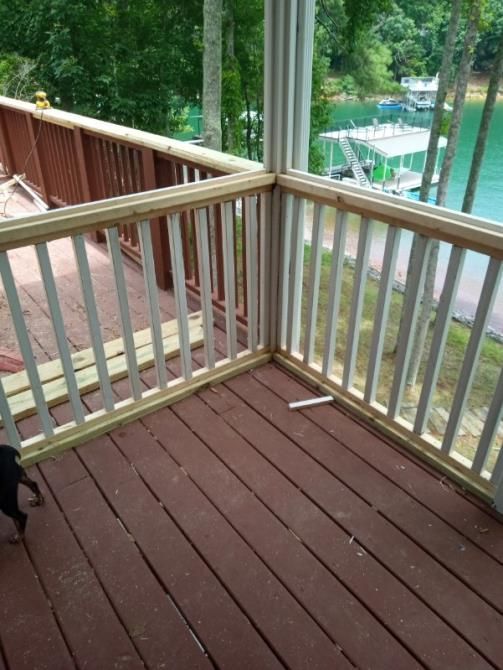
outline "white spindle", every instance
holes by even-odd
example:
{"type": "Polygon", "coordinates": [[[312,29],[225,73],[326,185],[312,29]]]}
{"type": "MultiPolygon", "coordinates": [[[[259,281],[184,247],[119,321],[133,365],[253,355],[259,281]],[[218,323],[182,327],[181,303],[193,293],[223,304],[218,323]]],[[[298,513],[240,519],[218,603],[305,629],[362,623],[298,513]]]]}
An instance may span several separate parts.
{"type": "Polygon", "coordinates": [[[199,278],[200,278],[200,291],[202,312],[204,341],[205,363],[206,367],[211,369],[215,367],[215,354],[211,284],[210,252],[209,247],[209,235],[206,209],[197,210],[196,231],[196,238],[199,278]]]}
{"type": "Polygon", "coordinates": [[[81,288],[88,320],[89,328],[98,377],[105,409],[109,411],[114,410],[114,405],[113,394],[109,376],[105,353],[93,288],[91,275],[83,235],[76,235],[72,240],[78,268],[81,288]]]}
{"type": "Polygon", "coordinates": [[[266,209],[267,213],[267,222],[271,242],[270,263],[266,271],[270,272],[269,279],[270,291],[268,294],[269,305],[270,309],[268,318],[269,328],[266,334],[269,346],[272,351],[276,350],[279,346],[282,327],[280,297],[280,274],[281,244],[280,223],[282,206],[281,191],[278,185],[273,190],[269,208],[266,209]]]}
{"type": "Polygon", "coordinates": [[[17,291],[9,260],[6,252],[0,252],[0,271],[16,334],[19,346],[23,359],[38,413],[42,426],[43,431],[46,437],[52,436],[54,431],[51,419],[33,353],[21,305],[17,291]]]}
{"type": "Polygon", "coordinates": [[[259,287],[260,293],[259,340],[260,346],[264,346],[268,345],[270,338],[269,330],[270,326],[269,314],[271,305],[270,294],[272,287],[271,252],[272,239],[271,222],[271,215],[272,199],[270,193],[262,193],[260,200],[260,278],[259,287]]]}
{"type": "Polygon", "coordinates": [[[322,374],[329,377],[332,373],[334,358],[336,347],[337,325],[340,307],[343,271],[345,252],[347,225],[347,212],[338,210],[336,216],[336,220],[333,241],[331,266],[329,282],[329,292],[327,308],[324,347],[324,353],[322,365],[322,374]]]}
{"type": "Polygon", "coordinates": [[[465,354],[443,440],[441,449],[445,454],[450,452],[457,436],[477,368],[477,364],[494,303],[498,291],[502,268],[502,262],[491,257],[488,266],[467,348],[465,354]]]}
{"type": "Polygon", "coordinates": [[[79,390],[74,370],[65,330],[65,327],[57,293],[57,289],[46,243],[40,243],[35,246],[40,270],[51,316],[52,324],[55,336],[68,392],[68,396],[76,423],[80,424],[84,422],[84,413],[79,390]]]}
{"type": "Polygon", "coordinates": [[[500,446],[500,450],[491,476],[491,482],[496,488],[498,492],[500,504],[498,508],[499,512],[503,512],[503,446],[500,446]]]}
{"type": "Polygon", "coordinates": [[[413,266],[403,308],[402,327],[398,337],[397,353],[395,360],[395,371],[392,384],[388,409],[388,416],[394,419],[399,415],[400,411],[412,348],[425,280],[426,268],[431,247],[432,240],[421,235],[417,239],[416,255],[413,261],[413,266]]]}
{"type": "Polygon", "coordinates": [[[225,294],[227,350],[229,359],[235,359],[237,355],[236,303],[235,280],[234,240],[233,231],[233,213],[232,202],[227,202],[223,205],[222,220],[223,255],[225,294]]]}
{"type": "Polygon", "coordinates": [[[285,349],[287,344],[288,322],[288,311],[290,262],[292,227],[293,195],[289,194],[283,194],[281,201],[282,218],[281,233],[281,248],[279,285],[280,303],[280,348],[285,349]]]}
{"type": "Polygon", "coordinates": [[[257,200],[256,196],[249,196],[245,198],[246,244],[247,298],[247,318],[248,340],[248,348],[254,352],[257,350],[258,338],[258,322],[257,318],[258,306],[258,281],[257,266],[258,262],[257,245],[257,200]]]}
{"type": "Polygon", "coordinates": [[[192,375],[191,353],[189,333],[188,316],[185,283],[185,271],[182,244],[180,225],[180,214],[168,215],[168,229],[171,259],[171,265],[173,273],[173,282],[177,321],[182,373],[183,377],[187,380],[191,379],[192,375]]]}
{"type": "Polygon", "coordinates": [[[369,258],[372,234],[372,221],[366,218],[360,221],[360,228],[357,251],[357,255],[354,273],[351,308],[348,326],[348,334],[345,355],[342,384],[343,388],[347,389],[352,387],[356,365],[360,333],[361,321],[361,317],[363,308],[368,271],[368,262],[369,258]]]}
{"type": "Polygon", "coordinates": [[[376,397],[384,347],[384,342],[389,313],[401,234],[401,229],[389,225],[387,233],[377,301],[367,374],[364,397],[366,402],[373,403],[376,397]]]}
{"type": "Polygon", "coordinates": [[[322,253],[323,249],[323,225],[325,213],[325,207],[316,203],[314,206],[311,247],[310,269],[307,308],[307,317],[305,334],[304,353],[303,359],[305,363],[310,364],[314,356],[319,295],[322,253]]]}
{"type": "Polygon", "coordinates": [[[485,467],[491,446],[496,437],[503,414],[503,368],[502,368],[492,401],[490,406],[488,412],[472,466],[472,470],[480,474],[485,467]]]}
{"type": "Polygon", "coordinates": [[[18,432],[8,402],[2,382],[0,377],[0,416],[10,445],[18,449],[20,448],[21,444],[18,432]]]}
{"type": "Polygon", "coordinates": [[[165,388],[167,385],[167,380],[165,359],[158,294],[156,282],[154,261],[150,225],[149,221],[143,221],[138,224],[140,244],[142,259],[142,264],[148,307],[148,311],[152,342],[157,378],[158,388],[165,388]]]}
{"type": "Polygon", "coordinates": [[[129,379],[132,395],[135,400],[139,400],[142,396],[141,384],[130,314],[124,270],[118,232],[116,228],[108,228],[106,231],[107,243],[113,270],[115,284],[121,320],[121,326],[129,379]]]}
{"type": "Polygon", "coordinates": [[[295,198],[293,212],[292,237],[291,242],[288,305],[287,349],[289,353],[298,352],[300,348],[301,302],[302,293],[303,277],[304,243],[304,221],[305,203],[304,199],[299,198],[295,198]]]}
{"type": "Polygon", "coordinates": [[[448,334],[450,321],[467,250],[454,246],[451,251],[447,272],[435,319],[435,323],[429,355],[414,425],[414,432],[421,434],[426,431],[434,395],[439,375],[448,334]]]}

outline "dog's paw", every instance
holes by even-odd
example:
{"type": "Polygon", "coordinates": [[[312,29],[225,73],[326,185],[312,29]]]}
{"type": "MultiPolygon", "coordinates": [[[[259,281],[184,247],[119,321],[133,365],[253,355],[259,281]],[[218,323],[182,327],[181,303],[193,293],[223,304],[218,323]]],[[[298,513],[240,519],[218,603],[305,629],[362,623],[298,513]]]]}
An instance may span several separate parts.
{"type": "Polygon", "coordinates": [[[38,496],[30,497],[28,501],[31,507],[34,507],[43,505],[45,501],[44,502],[44,497],[41,495],[36,495],[38,496]]]}

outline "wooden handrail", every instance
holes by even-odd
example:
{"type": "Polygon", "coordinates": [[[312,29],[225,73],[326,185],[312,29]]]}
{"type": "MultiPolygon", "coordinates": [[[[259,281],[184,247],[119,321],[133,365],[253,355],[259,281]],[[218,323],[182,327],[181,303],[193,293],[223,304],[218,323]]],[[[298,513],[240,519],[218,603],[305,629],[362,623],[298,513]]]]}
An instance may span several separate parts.
{"type": "Polygon", "coordinates": [[[0,226],[0,252],[27,245],[107,228],[115,225],[143,220],[187,209],[194,209],[254,193],[270,191],[276,180],[275,175],[262,170],[255,173],[224,176],[204,182],[199,182],[125,196],[66,208],[41,214],[36,214],[5,221],[0,226]]]}
{"type": "Polygon", "coordinates": [[[29,114],[34,118],[44,122],[57,125],[71,129],[79,128],[88,132],[97,134],[120,142],[124,142],[164,153],[182,162],[192,164],[204,166],[207,170],[227,173],[244,172],[260,168],[260,164],[243,158],[234,156],[152,133],[76,114],[54,109],[40,110],[36,109],[34,104],[5,97],[0,95],[0,107],[29,114]]]}
{"type": "Polygon", "coordinates": [[[368,218],[422,234],[428,237],[486,254],[503,261],[503,227],[483,219],[422,203],[414,203],[404,199],[353,186],[335,184],[324,178],[317,177],[293,170],[287,175],[277,175],[277,183],[283,191],[343,210],[358,214],[368,218]]]}

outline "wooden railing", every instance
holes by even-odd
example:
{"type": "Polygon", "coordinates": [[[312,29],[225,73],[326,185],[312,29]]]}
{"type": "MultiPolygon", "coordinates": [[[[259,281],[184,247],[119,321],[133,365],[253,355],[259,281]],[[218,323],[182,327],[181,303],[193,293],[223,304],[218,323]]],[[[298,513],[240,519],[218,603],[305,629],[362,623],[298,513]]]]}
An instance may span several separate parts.
{"type": "Polygon", "coordinates": [[[25,369],[20,373],[0,379],[0,414],[7,439],[22,450],[26,463],[74,445],[191,393],[202,385],[217,381],[269,359],[268,287],[271,227],[269,216],[257,217],[259,197],[265,204],[276,177],[261,171],[169,188],[5,221],[0,227],[0,271],[4,291],[25,369]],[[59,356],[57,360],[37,366],[31,340],[47,336],[28,331],[19,290],[9,257],[11,251],[34,246],[59,356]],[[50,241],[70,239],[74,258],[67,257],[67,266],[80,285],[84,310],[82,327],[88,326],[91,345],[89,350],[72,353],[58,291],[59,276],[54,272],[50,255],[50,241]],[[97,302],[96,284],[91,275],[84,235],[97,230],[105,231],[117,305],[115,313],[106,312],[105,319],[120,322],[122,339],[104,343],[97,302]],[[124,259],[119,246],[119,230],[124,224],[134,231],[140,246],[144,284],[144,301],[149,325],[147,331],[137,332],[133,329],[124,274],[124,259]],[[165,217],[173,274],[175,323],[162,323],[159,308],[159,290],[155,283],[152,220],[165,217]],[[218,280],[223,286],[224,321],[217,327],[212,301],[210,230],[207,212],[211,208],[220,210],[219,233],[223,263],[218,280]],[[196,313],[190,308],[185,280],[186,274],[182,230],[193,227],[198,253],[199,301],[196,313]],[[234,263],[234,210],[240,208],[247,212],[246,281],[234,263]],[[238,338],[236,292],[247,293],[248,317],[244,342],[238,338]],[[49,407],[63,401],[70,403],[74,421],[61,426],[54,426],[49,407]],[[41,431],[21,442],[16,422],[33,413],[40,422],[41,431]],[[156,368],[156,383],[154,389],[142,390],[140,371],[149,363],[156,368]],[[123,376],[129,380],[130,394],[127,400],[117,401],[112,383],[123,376]],[[81,397],[94,388],[100,389],[99,408],[88,413],[81,397]],[[168,382],[165,357],[178,356],[180,377],[168,382]],[[203,346],[204,367],[194,365],[191,351],[192,346],[203,346]],[[216,353],[216,337],[224,332],[225,354],[219,361],[216,353]]]}
{"type": "MultiPolygon", "coordinates": [[[[24,175],[27,184],[37,191],[50,207],[60,207],[79,204],[208,179],[224,175],[255,170],[261,166],[253,162],[175,140],[58,110],[36,110],[34,105],[0,96],[0,157],[5,170],[10,175],[24,175]]],[[[168,242],[165,221],[152,221],[156,276],[159,287],[165,289],[172,286],[168,242]]],[[[141,260],[139,240],[134,226],[124,223],[118,228],[122,249],[137,261],[141,260]]],[[[185,227],[183,245],[187,262],[191,241],[191,227],[185,227]]],[[[192,266],[187,266],[189,282],[198,291],[197,274],[192,266]]],[[[98,229],[94,234],[98,239],[105,240],[98,229]]],[[[218,299],[222,298],[222,286],[218,286],[218,299]]]]}
{"type": "Polygon", "coordinates": [[[503,227],[460,214],[348,186],[336,186],[324,179],[293,171],[277,177],[282,193],[282,239],[279,272],[279,328],[277,360],[359,412],[366,420],[434,462],[503,509],[503,451],[501,447],[503,404],[503,373],[501,367],[503,343],[489,342],[486,333],[491,317],[503,319],[502,285],[503,227]],[[442,241],[441,257],[447,259],[445,276],[437,272],[440,296],[419,376],[415,386],[406,386],[417,325],[429,253],[435,240],[442,241]],[[477,291],[472,328],[453,325],[453,314],[462,282],[465,288],[474,288],[474,279],[463,270],[465,257],[477,251],[477,272],[483,277],[477,291]],[[399,292],[399,268],[405,282],[413,232],[419,234],[408,292],[399,292]],[[305,244],[304,233],[311,228],[310,244],[305,244]]]}
{"type": "MultiPolygon", "coordinates": [[[[488,345],[486,330],[497,309],[502,320],[501,265],[503,258],[503,228],[490,222],[293,171],[281,176],[249,171],[256,165],[167,139],[55,111],[34,112],[32,106],[0,99],[0,156],[11,172],[22,173],[54,206],[80,198],[105,198],[99,202],[4,222],[0,229],[1,272],[26,370],[23,392],[30,389],[43,432],[22,443],[24,451],[32,459],[56,445],[58,449],[80,442],[116,423],[125,421],[180,397],[202,384],[236,372],[271,355],[310,382],[331,393],[367,421],[421,455],[503,510],[502,399],[501,344],[488,345]],[[74,413],[74,423],[54,429],[50,420],[44,380],[34,361],[6,251],[26,245],[35,245],[58,346],[60,374],[74,413]],[[82,393],[67,346],[46,244],[66,236],[71,238],[92,340],[91,357],[102,396],[101,410],[84,415],[79,404],[82,393]],[[117,404],[110,393],[108,350],[100,335],[82,235],[105,231],[115,282],[131,399],[117,404]],[[159,375],[154,392],[139,393],[134,357],[136,338],[127,319],[127,300],[121,280],[121,249],[138,258],[143,268],[152,357],[159,375]],[[409,388],[407,379],[428,259],[434,241],[440,241],[445,273],[437,272],[438,301],[417,383],[409,388]],[[163,370],[164,351],[156,297],[161,262],[174,289],[182,376],[175,383],[167,383],[163,370]],[[456,302],[471,280],[463,260],[473,253],[480,254],[476,272],[482,276],[477,292],[471,328],[453,324],[456,302]],[[189,309],[201,310],[206,367],[199,371],[191,368],[189,309]],[[407,297],[399,289],[405,278],[413,232],[419,236],[407,297]],[[215,323],[225,335],[226,360],[217,363],[214,354],[215,323]],[[13,132],[22,148],[18,156],[12,150],[13,132]],[[168,188],[126,195],[151,186],[168,188]],[[226,170],[245,174],[217,178],[226,170]],[[306,223],[311,240],[305,243],[306,223]]],[[[0,412],[10,440],[19,445],[13,396],[21,390],[7,381],[7,389],[0,387],[0,412]]]]}

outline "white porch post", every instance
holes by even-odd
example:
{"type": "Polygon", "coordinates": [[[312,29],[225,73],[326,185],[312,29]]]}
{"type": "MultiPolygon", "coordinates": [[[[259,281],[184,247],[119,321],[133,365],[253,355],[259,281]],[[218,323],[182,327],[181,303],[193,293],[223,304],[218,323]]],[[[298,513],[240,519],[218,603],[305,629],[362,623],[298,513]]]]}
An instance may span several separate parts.
{"type": "MultiPolygon", "coordinates": [[[[264,106],[264,167],[269,171],[280,173],[292,168],[307,170],[309,145],[312,69],[315,9],[315,0],[265,0],[264,106]]],[[[271,234],[271,320],[270,345],[273,351],[277,346],[279,325],[277,317],[281,312],[278,303],[279,270],[281,246],[284,242],[281,227],[282,217],[279,188],[273,192],[272,205],[268,212],[271,234]]],[[[290,251],[290,257],[303,251],[303,235],[296,235],[297,248],[290,251]]],[[[303,221],[303,205],[299,210],[299,221],[303,221]]]]}

